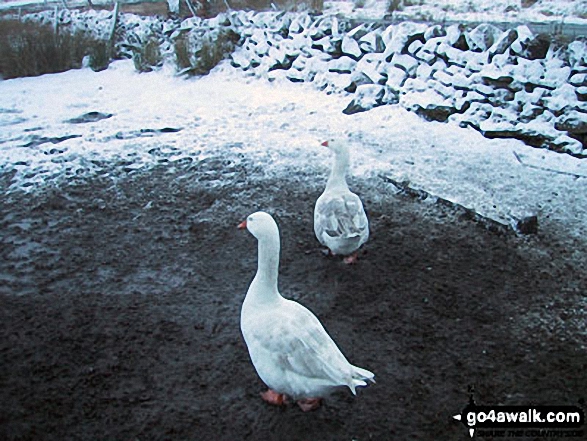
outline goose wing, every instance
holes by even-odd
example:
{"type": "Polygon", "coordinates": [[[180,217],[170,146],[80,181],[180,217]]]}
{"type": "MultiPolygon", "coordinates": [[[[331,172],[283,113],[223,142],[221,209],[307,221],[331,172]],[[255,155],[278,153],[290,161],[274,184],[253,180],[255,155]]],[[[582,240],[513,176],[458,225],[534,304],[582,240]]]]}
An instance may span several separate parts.
{"type": "Polygon", "coordinates": [[[329,195],[325,193],[317,202],[315,212],[315,218],[316,234],[320,237],[324,234],[334,238],[350,238],[364,236],[368,230],[368,221],[360,198],[355,194],[351,192],[347,192],[342,194],[329,195]]]}

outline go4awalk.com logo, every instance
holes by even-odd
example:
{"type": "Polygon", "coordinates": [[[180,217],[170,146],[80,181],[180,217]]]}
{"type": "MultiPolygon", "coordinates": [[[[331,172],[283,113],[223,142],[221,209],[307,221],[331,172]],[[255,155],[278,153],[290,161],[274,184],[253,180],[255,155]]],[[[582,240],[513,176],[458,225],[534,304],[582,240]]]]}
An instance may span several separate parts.
{"type": "Polygon", "coordinates": [[[477,406],[471,398],[470,403],[463,409],[461,413],[453,416],[455,420],[462,422],[468,430],[470,436],[499,437],[533,437],[556,438],[575,438],[584,439],[585,433],[584,427],[585,417],[583,410],[577,406],[477,406]]]}

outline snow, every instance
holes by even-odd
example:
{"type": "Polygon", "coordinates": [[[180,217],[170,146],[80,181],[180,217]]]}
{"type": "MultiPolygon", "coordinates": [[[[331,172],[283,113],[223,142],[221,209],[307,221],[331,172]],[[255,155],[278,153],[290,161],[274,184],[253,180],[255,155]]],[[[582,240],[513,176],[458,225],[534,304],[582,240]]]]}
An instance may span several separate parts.
{"type": "Polygon", "coordinates": [[[187,79],[176,77],[170,68],[144,74],[136,73],[131,61],[117,61],[105,71],[96,73],[88,69],[0,82],[0,168],[16,171],[9,191],[37,191],[47,185],[59,185],[62,179],[108,172],[110,165],[122,165],[130,172],[165,161],[202,160],[213,155],[234,159],[244,156],[263,167],[268,174],[283,174],[283,170],[310,169],[323,174],[330,161],[320,142],[331,137],[346,136],[351,144],[353,161],[352,173],[355,178],[376,179],[381,175],[408,182],[411,186],[476,210],[482,215],[506,224],[529,213],[538,215],[542,227],[584,242],[587,237],[587,161],[546,150],[532,148],[517,140],[487,139],[473,129],[459,128],[456,123],[428,122],[394,104],[351,115],[341,113],[350,98],[344,94],[327,95],[306,84],[293,84],[286,80],[269,81],[251,77],[225,62],[205,77],[187,79]],[[71,124],[68,120],[93,111],[114,115],[110,118],[83,124],[71,124]],[[64,138],[76,136],[58,143],[38,143],[45,138],[64,138]]]}
{"type": "MultiPolygon", "coordinates": [[[[285,48],[271,48],[279,60],[292,53],[304,52],[288,71],[274,70],[257,78],[224,62],[206,77],[185,79],[176,76],[171,65],[150,73],[137,74],[131,61],[116,61],[105,71],[98,73],[85,69],[38,77],[0,81],[0,168],[15,172],[9,191],[40,191],[45,185],[58,185],[62,180],[108,173],[114,165],[131,172],[164,162],[199,161],[216,155],[234,160],[245,157],[262,166],[267,173],[281,175],[293,169],[308,169],[322,174],[329,163],[329,154],[319,147],[322,140],[340,136],[348,137],[353,149],[353,176],[369,180],[387,176],[471,209],[504,225],[528,214],[538,214],[540,226],[585,244],[587,240],[587,160],[525,145],[515,139],[488,139],[472,128],[459,128],[457,117],[446,123],[428,122],[398,105],[387,105],[351,115],[342,112],[352,99],[379,94],[378,86],[360,86],[356,95],[339,92],[349,83],[352,74],[332,74],[336,71],[351,72],[358,62],[346,56],[332,61],[320,51],[307,49],[309,38],[294,19],[290,26],[291,40],[284,40],[285,48]],[[294,84],[286,78],[305,77],[299,70],[309,66],[316,83],[337,81],[336,93],[328,94],[309,84],[294,84]],[[68,121],[90,112],[112,113],[112,117],[75,125],[68,121]]],[[[405,70],[429,70],[410,80],[410,92],[399,98],[408,107],[444,102],[443,81],[454,84],[464,79],[457,65],[437,68],[389,50],[396,42],[401,47],[411,26],[431,34],[422,48],[412,48],[422,58],[428,49],[445,50],[451,57],[462,57],[462,66],[478,65],[479,76],[504,75],[504,69],[492,73],[501,56],[498,52],[491,67],[484,66],[486,53],[463,52],[435,40],[432,26],[408,22],[380,35],[391,58],[387,83],[397,88],[405,81],[405,70]]],[[[424,18],[438,20],[564,23],[587,24],[587,0],[540,0],[528,8],[521,8],[519,0],[486,0],[477,2],[450,0],[424,0],[420,6],[408,6],[394,13],[394,18],[424,18]]],[[[553,65],[545,69],[537,60],[529,60],[507,73],[561,85],[546,101],[550,109],[560,110],[577,100],[573,87],[566,83],[570,68],[553,65]]],[[[364,8],[355,8],[352,0],[325,2],[325,14],[340,14],[344,17],[383,18],[387,2],[367,0],[364,8]]],[[[531,113],[542,89],[518,92],[515,97],[526,104],[525,111],[531,113]]],[[[587,57],[584,41],[571,42],[571,58],[587,57]]],[[[554,131],[551,121],[535,118],[536,132],[554,131]]],[[[503,120],[486,123],[508,125],[518,117],[504,112],[503,120]]],[[[364,55],[359,63],[369,75],[369,56],[364,55]]],[[[365,32],[363,44],[369,39],[368,27],[359,27],[354,32],[365,32]]],[[[487,112],[483,106],[473,102],[472,111],[487,112]]],[[[264,43],[264,31],[255,28],[259,40],[264,43]]],[[[233,55],[235,62],[244,53],[238,49],[233,55]]],[[[268,19],[251,13],[250,20],[268,19]]],[[[479,84],[474,94],[487,87],[479,84]]],[[[241,65],[251,62],[243,55],[241,65]]],[[[573,77],[578,85],[585,78],[573,77]]],[[[336,17],[324,18],[325,25],[336,17]]],[[[571,123],[584,124],[576,117],[571,123]]],[[[1,8],[16,2],[0,3],[1,8]]]]}
{"type": "MultiPolygon", "coordinates": [[[[534,4],[528,7],[521,6],[520,0],[420,0],[400,3],[409,3],[395,10],[392,17],[399,20],[418,20],[443,22],[447,21],[466,22],[486,22],[490,21],[516,23],[514,22],[564,23],[583,24],[587,23],[587,0],[539,0],[534,4]]],[[[325,1],[325,13],[336,14],[346,17],[374,19],[379,19],[388,14],[387,8],[388,0],[366,0],[363,8],[354,7],[355,0],[325,1]]]]}
{"type": "MultiPolygon", "coordinates": [[[[587,0],[540,0],[528,7],[523,7],[520,0],[423,0],[413,1],[407,2],[401,2],[403,6],[393,12],[393,18],[399,20],[418,20],[444,22],[448,21],[463,22],[482,22],[492,21],[514,23],[547,23],[559,26],[567,24],[587,24],[587,0]]],[[[356,0],[333,0],[324,2],[324,15],[336,15],[346,18],[369,19],[382,19],[387,13],[388,0],[366,0],[363,7],[355,7],[356,0]]],[[[5,0],[0,3],[0,11],[44,3],[49,7],[57,6],[61,9],[63,2],[56,0],[5,0]]],[[[87,6],[87,0],[67,0],[68,7],[87,6]]],[[[112,6],[112,0],[92,0],[93,5],[112,6]]],[[[167,2],[174,8],[178,0],[171,0],[167,2]]],[[[304,7],[300,2],[299,9],[304,7]]]]}

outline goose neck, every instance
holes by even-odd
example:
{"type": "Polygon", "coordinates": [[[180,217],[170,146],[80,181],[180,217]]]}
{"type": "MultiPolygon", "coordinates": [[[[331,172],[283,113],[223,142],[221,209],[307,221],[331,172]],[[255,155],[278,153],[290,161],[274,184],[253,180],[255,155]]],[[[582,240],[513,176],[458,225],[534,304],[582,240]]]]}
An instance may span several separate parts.
{"type": "Polygon", "coordinates": [[[327,188],[333,189],[334,188],[348,188],[346,180],[346,175],[349,165],[349,156],[347,151],[342,151],[335,154],[331,171],[327,184],[327,188]]]}
{"type": "Polygon", "coordinates": [[[257,295],[265,298],[260,300],[270,300],[278,296],[278,275],[280,247],[279,236],[275,237],[267,237],[261,238],[258,242],[258,268],[253,283],[256,288],[257,295]]]}

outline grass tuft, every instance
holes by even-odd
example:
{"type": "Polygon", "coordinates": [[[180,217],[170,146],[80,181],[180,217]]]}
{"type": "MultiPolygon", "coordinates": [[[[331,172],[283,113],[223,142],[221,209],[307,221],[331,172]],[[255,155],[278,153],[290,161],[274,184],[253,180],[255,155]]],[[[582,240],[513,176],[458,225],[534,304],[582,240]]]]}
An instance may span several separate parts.
{"type": "Polygon", "coordinates": [[[174,44],[175,57],[178,73],[192,75],[206,75],[217,65],[234,51],[236,43],[240,37],[231,30],[221,30],[213,35],[207,34],[197,39],[193,39],[190,34],[185,34],[177,38],[174,44]]]}
{"type": "Polygon", "coordinates": [[[61,72],[74,68],[80,68],[85,55],[91,54],[96,51],[97,40],[81,32],[75,34],[56,32],[51,25],[32,22],[22,22],[18,20],[0,20],[0,72],[5,79],[61,72]]]}

